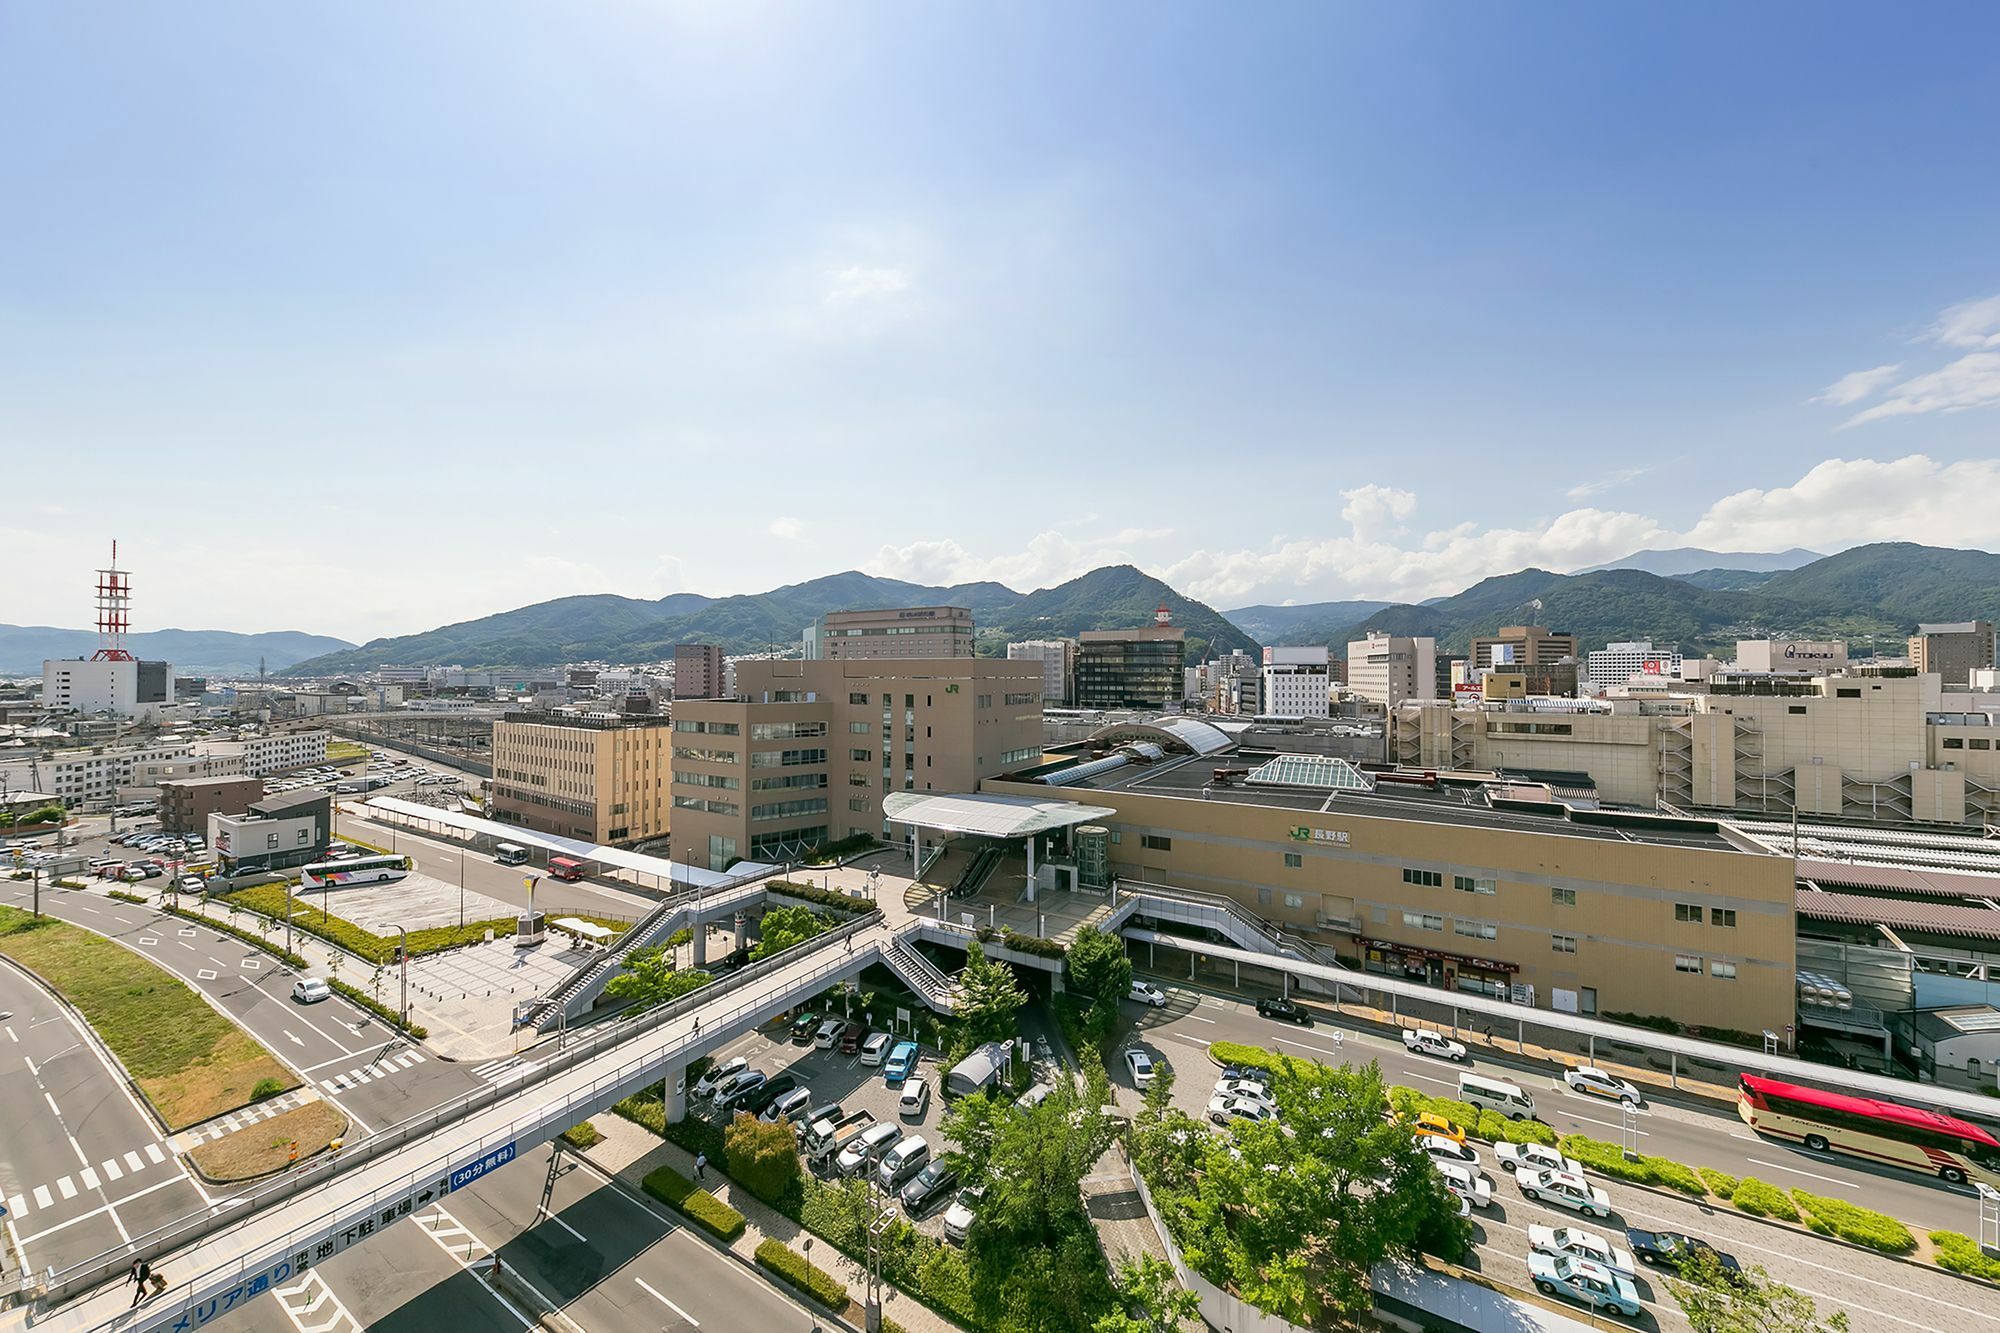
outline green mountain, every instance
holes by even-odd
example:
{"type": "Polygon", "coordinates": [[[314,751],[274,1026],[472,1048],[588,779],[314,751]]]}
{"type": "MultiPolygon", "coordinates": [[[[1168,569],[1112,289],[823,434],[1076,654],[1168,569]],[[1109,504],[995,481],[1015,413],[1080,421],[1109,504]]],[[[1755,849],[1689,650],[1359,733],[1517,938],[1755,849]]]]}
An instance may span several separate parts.
{"type": "Polygon", "coordinates": [[[1667,549],[1648,549],[1635,552],[1617,561],[1573,571],[1582,574],[1618,569],[1634,569],[1664,577],[1685,578],[1688,574],[1706,569],[1723,568],[1770,573],[1794,569],[1822,558],[1819,553],[1802,548],[1794,548],[1781,552],[1719,552],[1700,548],[1683,547],[1667,549]]]}
{"type": "Polygon", "coordinates": [[[1783,571],[1770,570],[1766,571],[1726,568],[1700,570],[1676,576],[1681,581],[1706,589],[1743,591],[1758,588],[1783,571]]]}
{"type": "Polygon", "coordinates": [[[1163,603],[1188,633],[1192,652],[1214,643],[1256,649],[1258,645],[1209,607],[1181,596],[1167,585],[1126,565],[1095,570],[1063,585],[1024,595],[992,581],[933,587],[849,571],[757,594],[712,599],[688,593],[649,602],[605,594],[562,598],[413,635],[385,639],[297,663],[285,675],[325,676],[389,665],[458,664],[469,666],[543,667],[577,660],[650,661],[668,657],[676,643],[714,641],[733,653],[797,647],[803,628],[820,615],[841,609],[948,604],[972,609],[984,652],[1002,652],[1008,639],[1148,624],[1163,603]]]}
{"type": "Polygon", "coordinates": [[[1225,617],[1246,634],[1269,644],[1312,643],[1311,637],[1295,638],[1301,628],[1317,625],[1346,625],[1365,618],[1394,604],[1382,601],[1351,600],[1347,601],[1278,605],[1258,605],[1224,611],[1225,617]]]}
{"type": "Polygon", "coordinates": [[[1878,543],[1860,547],[1775,575],[1760,587],[1763,593],[1831,613],[1867,606],[1913,630],[1917,622],[1965,620],[1979,617],[2000,622],[2000,556],[1982,551],[1936,548],[1910,543],[1878,543]]]}

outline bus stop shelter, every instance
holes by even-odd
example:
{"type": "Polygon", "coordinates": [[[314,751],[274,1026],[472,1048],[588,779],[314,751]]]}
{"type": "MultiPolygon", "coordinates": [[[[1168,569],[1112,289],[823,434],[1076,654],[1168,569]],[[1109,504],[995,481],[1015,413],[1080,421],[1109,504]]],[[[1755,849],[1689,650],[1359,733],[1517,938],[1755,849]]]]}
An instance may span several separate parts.
{"type": "Polygon", "coordinates": [[[1064,801],[989,794],[946,794],[905,792],[889,794],[884,800],[884,812],[889,823],[909,826],[915,839],[913,866],[922,867],[924,831],[1008,840],[1021,839],[1025,844],[1028,901],[1034,901],[1036,894],[1034,840],[1041,833],[1103,820],[1108,812],[1102,807],[1064,801]]]}

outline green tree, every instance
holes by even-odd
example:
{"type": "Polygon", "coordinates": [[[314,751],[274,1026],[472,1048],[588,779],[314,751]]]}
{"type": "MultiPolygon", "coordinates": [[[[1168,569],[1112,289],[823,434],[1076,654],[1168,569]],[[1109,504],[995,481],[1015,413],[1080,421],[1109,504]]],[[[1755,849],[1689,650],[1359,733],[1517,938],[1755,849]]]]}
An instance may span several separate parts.
{"type": "Polygon", "coordinates": [[[749,955],[752,960],[758,960],[813,938],[831,928],[832,921],[803,905],[769,908],[762,916],[759,925],[759,939],[749,955]]]}
{"type": "Polygon", "coordinates": [[[1148,1253],[1141,1253],[1135,1261],[1130,1255],[1124,1258],[1115,1282],[1122,1308],[1097,1319],[1092,1333],[1177,1333],[1183,1324],[1200,1320],[1200,1297],[1181,1286],[1172,1265],[1148,1253]]]}
{"type": "Polygon", "coordinates": [[[962,990],[957,1007],[961,1033],[973,1043],[1003,1040],[1018,1034],[1016,1016],[1028,999],[1008,965],[988,961],[978,941],[968,941],[966,966],[958,977],[962,990]]]}
{"type": "Polygon", "coordinates": [[[649,1004],[675,999],[705,985],[711,978],[708,972],[693,969],[675,970],[672,953],[664,949],[656,947],[637,951],[626,963],[626,968],[606,985],[606,994],[616,1000],[649,1004]]]}
{"type": "Polygon", "coordinates": [[[1683,1262],[1680,1281],[1670,1278],[1665,1283],[1681,1306],[1694,1333],[1844,1333],[1850,1326],[1845,1311],[1821,1317],[1812,1298],[1770,1278],[1760,1265],[1732,1277],[1710,1251],[1697,1251],[1683,1262]]]}
{"type": "Polygon", "coordinates": [[[790,1125],[785,1122],[764,1122],[749,1114],[738,1114],[726,1129],[724,1137],[725,1153],[730,1175],[765,1202],[777,1204],[798,1192],[803,1177],[795,1140],[790,1125]]]}
{"type": "Polygon", "coordinates": [[[1115,1008],[1129,990],[1133,974],[1133,967],[1121,937],[1094,927],[1085,927],[1079,931],[1068,948],[1066,960],[1066,982],[1071,990],[1090,997],[1100,1005],[1115,1008]]]}
{"type": "Polygon", "coordinates": [[[1031,1108],[1008,1102],[995,1117],[988,1163],[989,1190],[983,1209],[989,1220],[1023,1246],[1052,1243],[1083,1221],[1080,1184],[1117,1135],[1117,1122],[1105,1113],[1110,1091],[1102,1072],[1090,1071],[1081,1090],[1071,1079],[1059,1080],[1050,1095],[1031,1108]]]}

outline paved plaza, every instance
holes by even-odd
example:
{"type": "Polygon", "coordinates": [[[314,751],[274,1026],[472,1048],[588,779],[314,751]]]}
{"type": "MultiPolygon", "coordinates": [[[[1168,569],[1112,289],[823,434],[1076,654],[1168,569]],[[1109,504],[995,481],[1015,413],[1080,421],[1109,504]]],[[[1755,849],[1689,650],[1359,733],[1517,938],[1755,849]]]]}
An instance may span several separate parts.
{"type": "MultiPolygon", "coordinates": [[[[460,920],[461,891],[457,885],[415,871],[398,881],[337,887],[328,892],[301,889],[298,900],[316,909],[325,905],[331,913],[379,935],[393,936],[397,925],[409,930],[458,924],[460,920]]],[[[518,916],[519,908],[469,889],[463,892],[463,919],[468,922],[518,916]]]]}

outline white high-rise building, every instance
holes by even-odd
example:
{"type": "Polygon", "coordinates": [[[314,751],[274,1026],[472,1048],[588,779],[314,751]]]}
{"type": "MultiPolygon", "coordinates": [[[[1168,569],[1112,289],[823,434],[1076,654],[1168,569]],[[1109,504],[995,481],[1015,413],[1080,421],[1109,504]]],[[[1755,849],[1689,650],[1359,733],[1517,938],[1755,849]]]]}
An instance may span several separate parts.
{"type": "Polygon", "coordinates": [[[1671,678],[1679,677],[1682,656],[1676,650],[1656,648],[1652,641],[1609,642],[1605,648],[1587,653],[1585,673],[1592,689],[1601,689],[1614,685],[1623,685],[1635,675],[1656,675],[1671,678]]]}
{"type": "Polygon", "coordinates": [[[174,670],[170,663],[127,658],[117,659],[46,659],[43,670],[43,703],[47,708],[89,714],[108,712],[123,718],[150,720],[175,701],[174,670]]]}
{"type": "Polygon", "coordinates": [[[1365,640],[1350,642],[1347,647],[1348,689],[1363,698],[1392,709],[1406,699],[1427,700],[1436,696],[1436,647],[1434,638],[1398,636],[1372,630],[1365,640]]]}
{"type": "Polygon", "coordinates": [[[1074,668],[1076,645],[1073,640],[1057,639],[1014,642],[1007,644],[1007,659],[1012,660],[1030,660],[1042,662],[1043,671],[1043,699],[1046,706],[1058,706],[1067,702],[1071,693],[1069,684],[1074,668]]]}
{"type": "Polygon", "coordinates": [[[1261,711],[1267,715],[1290,717],[1330,717],[1329,691],[1331,682],[1328,648],[1322,646],[1312,647],[1268,647],[1263,650],[1262,669],[1261,711]]]}

